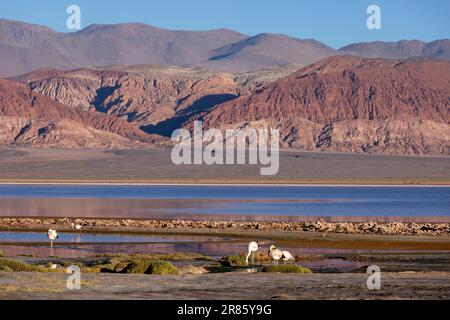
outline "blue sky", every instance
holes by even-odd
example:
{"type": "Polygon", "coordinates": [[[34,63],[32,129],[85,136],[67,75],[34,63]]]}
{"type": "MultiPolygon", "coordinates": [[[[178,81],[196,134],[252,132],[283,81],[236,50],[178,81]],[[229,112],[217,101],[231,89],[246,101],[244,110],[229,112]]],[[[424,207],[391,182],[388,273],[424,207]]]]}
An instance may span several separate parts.
{"type": "Polygon", "coordinates": [[[355,42],[380,40],[387,41],[395,41],[403,39],[416,39],[428,41],[450,37],[450,0],[444,0],[301,0],[180,0],[128,0],[124,1],[110,0],[16,0],[12,1],[0,1],[0,17],[3,18],[45,25],[62,32],[68,32],[65,26],[67,17],[66,8],[72,4],[80,5],[82,12],[82,28],[94,23],[140,22],[163,28],[189,30],[204,30],[222,28],[232,29],[249,35],[253,35],[264,32],[271,33],[280,33],[299,38],[314,38],[336,48],[355,42]],[[380,5],[382,17],[382,30],[368,30],[366,26],[367,7],[372,4],[380,5]]]}

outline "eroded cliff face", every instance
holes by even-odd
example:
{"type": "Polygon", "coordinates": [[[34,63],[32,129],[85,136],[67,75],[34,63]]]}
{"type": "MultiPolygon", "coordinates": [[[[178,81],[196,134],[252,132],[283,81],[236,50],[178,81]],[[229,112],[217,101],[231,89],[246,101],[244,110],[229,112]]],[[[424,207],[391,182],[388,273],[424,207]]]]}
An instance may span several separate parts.
{"type": "Polygon", "coordinates": [[[236,83],[231,75],[223,74],[177,74],[126,72],[82,69],[68,72],[45,70],[36,72],[17,78],[17,80],[28,83],[29,87],[36,92],[40,93],[68,106],[79,106],[86,110],[94,110],[119,117],[142,126],[154,125],[190,108],[206,109],[224,101],[234,98],[249,89],[243,87],[236,83]]]}
{"type": "Polygon", "coordinates": [[[96,112],[86,111],[79,107],[69,107],[62,104],[40,94],[32,91],[26,86],[4,79],[0,79],[0,143],[12,145],[30,145],[46,147],[85,148],[111,148],[134,147],[156,141],[156,138],[143,132],[132,124],[113,116],[106,115],[96,112]]]}
{"type": "MultiPolygon", "coordinates": [[[[259,127],[263,124],[279,129],[283,146],[307,150],[386,153],[395,154],[449,154],[450,138],[450,63],[436,60],[392,60],[364,59],[346,56],[347,57],[333,57],[302,69],[292,75],[277,81],[263,89],[252,94],[220,105],[201,116],[206,127],[220,128],[235,127],[259,127]]],[[[184,126],[191,127],[191,121],[184,126]]]]}

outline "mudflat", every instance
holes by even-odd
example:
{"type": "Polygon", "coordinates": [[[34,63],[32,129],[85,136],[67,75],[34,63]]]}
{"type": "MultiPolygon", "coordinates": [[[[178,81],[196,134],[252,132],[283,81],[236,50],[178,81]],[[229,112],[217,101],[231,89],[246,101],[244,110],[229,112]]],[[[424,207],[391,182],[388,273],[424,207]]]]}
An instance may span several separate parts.
{"type": "Polygon", "coordinates": [[[190,299],[199,300],[220,299],[227,300],[268,299],[450,299],[450,272],[406,272],[402,273],[394,272],[382,273],[381,290],[368,290],[366,283],[368,277],[364,274],[345,273],[331,274],[271,274],[257,273],[253,274],[239,273],[169,276],[135,275],[83,274],[81,279],[82,285],[81,290],[70,291],[66,287],[67,275],[61,274],[17,273],[12,274],[0,273],[0,299],[81,299],[85,300],[94,299],[190,299]]]}

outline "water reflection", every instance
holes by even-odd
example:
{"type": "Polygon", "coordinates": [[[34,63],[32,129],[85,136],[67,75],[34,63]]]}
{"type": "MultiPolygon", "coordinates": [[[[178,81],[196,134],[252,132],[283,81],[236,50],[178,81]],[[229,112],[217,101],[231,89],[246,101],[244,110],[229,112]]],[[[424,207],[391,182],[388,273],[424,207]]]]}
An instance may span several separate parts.
{"type": "Polygon", "coordinates": [[[401,216],[418,221],[422,220],[446,221],[450,220],[450,187],[370,187],[356,186],[352,187],[340,186],[72,186],[30,185],[10,186],[0,185],[0,216],[57,217],[139,218],[171,219],[176,218],[204,219],[279,220],[292,221],[310,219],[326,216],[338,220],[342,217],[351,220],[360,217],[368,217],[383,221],[401,220],[401,216]],[[430,216],[439,216],[434,220],[430,216]]]}
{"type": "MultiPolygon", "coordinates": [[[[61,244],[55,243],[54,248],[55,256],[71,258],[91,256],[95,254],[116,253],[122,253],[126,254],[137,253],[157,253],[161,254],[181,252],[190,253],[200,253],[209,256],[218,258],[226,255],[246,252],[247,248],[247,241],[234,241],[222,240],[224,241],[206,242],[196,242],[136,243],[117,243],[105,244],[107,243],[71,244],[61,244]]],[[[408,252],[408,250],[366,250],[344,249],[314,248],[303,248],[299,246],[295,247],[280,243],[280,246],[289,251],[295,255],[320,255],[324,254],[331,255],[354,254],[393,253],[395,252],[402,253],[408,252]]],[[[0,244],[0,249],[6,256],[29,255],[34,255],[40,257],[48,257],[50,250],[48,245],[42,244],[14,244],[0,244]]],[[[260,249],[265,252],[267,248],[260,249]]]]}
{"type": "MultiPolygon", "coordinates": [[[[91,233],[87,234],[77,233],[59,233],[59,237],[55,243],[108,243],[152,243],[165,242],[169,243],[174,242],[210,242],[232,240],[229,238],[224,238],[208,236],[173,235],[145,235],[123,234],[105,234],[91,233]]],[[[0,243],[47,243],[48,240],[45,232],[0,232],[0,243]]]]}

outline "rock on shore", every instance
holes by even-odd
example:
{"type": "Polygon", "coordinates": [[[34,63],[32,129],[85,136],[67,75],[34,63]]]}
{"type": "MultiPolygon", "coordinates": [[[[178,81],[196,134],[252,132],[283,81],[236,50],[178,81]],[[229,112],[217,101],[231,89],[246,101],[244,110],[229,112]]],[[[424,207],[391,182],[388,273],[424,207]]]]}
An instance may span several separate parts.
{"type": "MultiPolygon", "coordinates": [[[[276,230],[310,232],[349,234],[401,235],[450,236],[450,223],[419,223],[391,222],[387,223],[373,222],[328,222],[321,220],[314,222],[257,222],[235,221],[217,221],[203,220],[199,221],[189,220],[143,220],[121,219],[76,219],[75,223],[84,226],[88,232],[90,228],[98,229],[119,228],[136,228],[144,231],[147,229],[210,229],[223,230],[230,229],[253,230],[261,230],[272,231],[276,230]]],[[[45,228],[49,226],[68,226],[73,220],[66,218],[0,218],[0,229],[22,229],[45,228]]]]}

